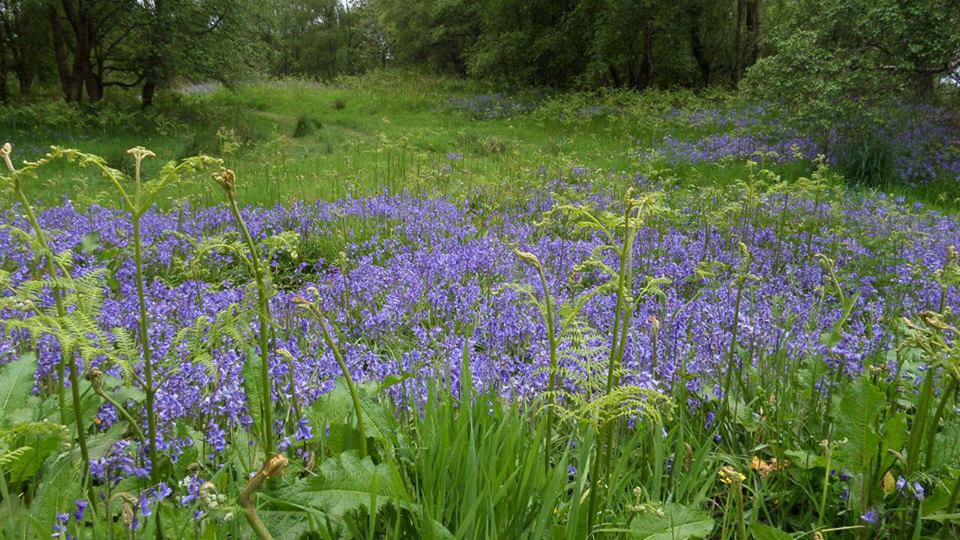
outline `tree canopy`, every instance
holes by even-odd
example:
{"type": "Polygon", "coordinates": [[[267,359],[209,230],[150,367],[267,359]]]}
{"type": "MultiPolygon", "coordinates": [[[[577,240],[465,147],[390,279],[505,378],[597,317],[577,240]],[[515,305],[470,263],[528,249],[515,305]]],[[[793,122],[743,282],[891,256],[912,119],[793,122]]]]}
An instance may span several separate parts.
{"type": "Polygon", "coordinates": [[[930,99],[944,79],[960,77],[960,0],[576,0],[50,0],[0,0],[0,99],[30,94],[36,81],[59,88],[66,101],[100,101],[109,87],[139,88],[144,105],[149,106],[156,91],[180,82],[218,80],[226,83],[267,75],[327,79],[388,66],[408,66],[456,76],[489,79],[512,85],[586,89],[670,87],[744,86],[754,93],[787,104],[862,104],[884,99],[930,99]]]}

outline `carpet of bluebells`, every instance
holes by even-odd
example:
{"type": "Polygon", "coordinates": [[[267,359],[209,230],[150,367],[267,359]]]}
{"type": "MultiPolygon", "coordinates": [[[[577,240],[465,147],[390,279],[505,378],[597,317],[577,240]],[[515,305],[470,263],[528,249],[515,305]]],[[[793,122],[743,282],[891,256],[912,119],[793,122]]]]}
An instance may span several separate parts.
{"type": "MultiPolygon", "coordinates": [[[[557,179],[525,200],[494,209],[478,199],[425,198],[400,194],[241,210],[250,234],[269,254],[271,335],[269,352],[279,449],[306,464],[315,459],[305,443],[330,430],[303,411],[335,389],[342,371],[320,324],[297,309],[305,297],[314,300],[328,318],[352,378],[360,383],[393,381],[383,392],[397,415],[417,417],[437,381],[533,407],[548,390],[551,352],[545,318],[524,292],[568,306],[607,278],[600,269],[620,265],[600,230],[576,226],[562,211],[570,205],[598,214],[619,215],[627,187],[661,201],[637,231],[629,282],[631,312],[617,381],[656,395],[682,397],[675,416],[695,423],[703,439],[731,448],[730,434],[713,426],[719,415],[754,434],[766,421],[763,402],[751,402],[756,417],[726,416],[727,392],[733,387],[744,402],[757,395],[746,382],[730,383],[731,369],[761,385],[771,364],[808,385],[812,414],[833,415],[848,406],[845,388],[886,384],[899,393],[884,426],[903,421],[903,431],[933,406],[913,404],[919,394],[944,405],[918,440],[935,439],[941,419],[956,422],[957,404],[950,399],[951,372],[934,361],[942,352],[917,345],[908,363],[901,353],[913,327],[904,324],[936,311],[947,318],[960,304],[960,292],[946,279],[952,246],[960,242],[960,219],[898,198],[854,194],[825,181],[792,185],[761,169],[743,183],[717,190],[690,190],[675,182],[627,176],[597,182],[582,171],[557,179]],[[543,267],[546,292],[534,267],[516,252],[534,254],[543,267]]],[[[254,425],[244,368],[257,326],[253,316],[256,292],[239,255],[223,246],[240,232],[228,206],[197,208],[182,204],[171,210],[150,210],[141,218],[149,328],[146,343],[159,366],[155,399],[160,456],[165,461],[197,460],[191,475],[144,487],[151,465],[133,437],[124,434],[96,453],[89,465],[95,491],[126,482],[141,486],[123,517],[128,528],[139,530],[162,501],[192,510],[198,523],[224,501],[206,481],[233,464],[232,444],[254,444],[244,435],[254,425]],[[237,325],[237,331],[217,334],[217,320],[237,325]]],[[[896,526],[921,528],[914,506],[929,496],[931,512],[949,515],[956,498],[954,432],[945,427],[926,469],[881,458],[867,472],[840,458],[830,467],[832,442],[824,441],[828,461],[822,473],[783,479],[807,482],[815,494],[804,519],[776,523],[786,529],[811,530],[805,520],[820,513],[817,527],[850,525],[856,532],[895,535],[896,526]]],[[[53,253],[69,252],[74,279],[95,275],[101,298],[96,316],[102,339],[119,341],[138,332],[139,308],[129,214],[103,206],[79,208],[68,202],[38,212],[53,253]]],[[[558,399],[573,408],[578,396],[598,393],[595,377],[620,317],[615,289],[586,297],[573,331],[560,334],[558,399]]],[[[0,364],[12,363],[26,350],[36,351],[35,394],[55,386],[61,346],[54,336],[15,331],[0,334],[0,364]]],[[[0,228],[0,265],[9,291],[39,275],[38,258],[11,227],[0,228]]],[[[686,159],[711,159],[757,149],[755,143],[722,134],[693,143],[666,143],[686,159]]],[[[115,389],[130,385],[122,367],[97,357],[81,364],[84,374],[103,372],[115,389]]],[[[774,475],[784,467],[762,449],[776,444],[770,434],[750,450],[751,470],[774,475]]],[[[92,420],[91,434],[108,432],[123,420],[114,404],[101,402],[92,420]]],[[[819,454],[816,440],[844,437],[842,417],[834,428],[802,430],[806,455],[819,454]]],[[[87,499],[57,515],[56,534],[83,523],[87,499]]],[[[718,533],[744,495],[731,489],[726,511],[721,496],[712,497],[718,533]]],[[[705,485],[740,486],[747,476],[726,467],[702,480],[705,485]]],[[[30,231],[21,207],[14,206],[0,214],[1,223],[30,231]]],[[[807,142],[790,139],[777,144],[801,157],[817,153],[807,142]]],[[[739,118],[690,117],[686,122],[739,123],[739,118]]],[[[769,514],[794,512],[776,494],[769,514]]],[[[931,167],[953,171],[958,161],[945,155],[931,167]]],[[[138,395],[122,394],[123,404],[136,413],[138,395]]],[[[53,305],[50,288],[39,292],[42,305],[53,305]]],[[[627,522],[632,528],[658,518],[652,515],[627,522]]],[[[27,316],[9,307],[4,320],[27,316]]],[[[904,441],[889,451],[920,448],[904,441]]],[[[927,138],[937,134],[913,131],[908,137],[927,138]]],[[[645,422],[639,411],[625,425],[645,422]]],[[[780,396],[764,394],[770,408],[780,396]]],[[[933,328],[950,327],[936,318],[933,328]]]]}
{"type": "MultiPolygon", "coordinates": [[[[533,307],[504,285],[515,281],[535,283],[533,270],[525,270],[512,252],[512,244],[534,253],[545,263],[553,292],[560,300],[586,288],[593,276],[577,274],[576,268],[599,245],[600,237],[569,238],[538,229],[534,221],[554,203],[546,192],[510,212],[483,215],[471,210],[468,201],[429,200],[408,196],[386,196],[270,208],[247,208],[244,213],[252,234],[261,239],[292,231],[304,245],[276,254],[272,265],[282,279],[270,310],[280,322],[276,342],[296,359],[295,392],[309,402],[331,388],[339,369],[320,343],[319,331],[297,316],[292,299],[313,286],[344,337],[346,358],[357,379],[381,380],[391,375],[413,374],[405,396],[423,396],[425,380],[437,375],[437,363],[458,358],[469,340],[474,379],[480,390],[490,386],[507,398],[537,395],[545,385],[546,340],[544,324],[533,307]],[[366,227],[349,231],[340,251],[311,256],[310,239],[342,236],[343,221],[352,219],[366,227]]],[[[793,359],[812,354],[852,375],[862,371],[865,357],[888,350],[892,336],[885,324],[899,316],[937,307],[941,285],[933,278],[944,263],[947,246],[960,242],[960,223],[953,217],[884,197],[816,205],[813,200],[765,200],[762,209],[771,226],[746,225],[736,231],[754,258],[750,270],[758,279],[740,316],[741,342],[757,357],[783,350],[793,359]],[[840,312],[817,301],[827,278],[814,254],[831,254],[848,294],[857,294],[856,316],[838,344],[827,349],[818,338],[836,322],[840,312]],[[781,211],[818,225],[810,231],[778,239],[776,227],[781,211]]],[[[742,257],[734,239],[711,224],[696,226],[699,212],[691,208],[672,226],[640,231],[635,262],[637,275],[668,278],[662,297],[644,299],[639,306],[624,359],[629,381],[652,388],[669,388],[680,366],[695,377],[686,384],[697,393],[711,393],[712,375],[722,370],[734,315],[735,271],[742,257]],[[659,319],[659,365],[651,364],[650,317],[659,319]],[[698,272],[706,261],[720,266],[709,278],[698,272]]],[[[151,348],[162,358],[180,330],[250,300],[245,276],[228,254],[206,254],[198,261],[193,240],[223,234],[235,228],[227,208],[184,209],[147,214],[144,224],[147,264],[152,275],[147,292],[152,325],[151,348]]],[[[68,203],[42,212],[39,220],[52,235],[55,251],[73,250],[78,274],[97,268],[111,268],[101,315],[102,329],[136,328],[137,316],[133,261],[116,255],[129,249],[131,231],[126,214],[99,206],[81,210],[68,203]]],[[[242,393],[240,353],[229,345],[215,351],[216,375],[185,360],[157,395],[164,426],[183,420],[202,426],[213,450],[223,450],[225,433],[248,424],[242,393]]],[[[33,254],[9,232],[0,232],[1,266],[10,269],[13,284],[34,272],[33,254]]],[[[587,321],[601,337],[612,323],[613,296],[598,296],[582,311],[587,321]]],[[[50,376],[59,358],[55,339],[40,338],[38,381],[50,376]]],[[[26,337],[5,335],[0,349],[5,363],[15,357],[26,337]]],[[[108,405],[97,414],[103,430],[118,418],[108,405]]],[[[163,442],[174,456],[182,443],[170,429],[163,442]]],[[[288,368],[278,357],[272,369],[278,380],[286,377],[288,368]]],[[[960,306],[959,294],[951,288],[947,306],[960,306]]],[[[592,202],[602,209],[611,199],[597,194],[592,202]]],[[[13,212],[3,222],[26,227],[13,212]]]]}
{"type": "Polygon", "coordinates": [[[931,106],[904,107],[881,122],[874,122],[852,133],[836,129],[819,136],[803,134],[777,120],[766,107],[759,106],[726,109],[700,108],[670,110],[662,117],[671,126],[670,133],[657,143],[638,152],[644,156],[661,156],[672,164],[709,162],[751,159],[770,162],[800,160],[808,161],[823,153],[832,164],[850,157],[850,137],[881,142],[890,153],[891,166],[897,178],[913,183],[920,183],[938,178],[960,179],[960,122],[952,111],[931,106]],[[699,137],[679,136],[676,132],[699,133],[699,137]]]}

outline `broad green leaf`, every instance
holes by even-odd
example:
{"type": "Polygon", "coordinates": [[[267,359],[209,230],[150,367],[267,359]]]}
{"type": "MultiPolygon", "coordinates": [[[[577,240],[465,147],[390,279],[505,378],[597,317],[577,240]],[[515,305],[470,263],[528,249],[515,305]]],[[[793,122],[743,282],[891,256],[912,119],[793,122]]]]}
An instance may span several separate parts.
{"type": "Polygon", "coordinates": [[[812,453],[802,450],[788,450],[784,453],[790,460],[791,465],[804,469],[822,468],[826,466],[826,460],[824,456],[812,453]]]}
{"type": "Polygon", "coordinates": [[[26,401],[33,387],[33,377],[38,365],[38,360],[35,352],[26,352],[18,359],[9,363],[0,370],[0,426],[8,425],[6,418],[9,413],[22,406],[26,401]]]}
{"type": "MultiPolygon", "coordinates": [[[[871,464],[877,455],[880,439],[878,422],[884,403],[884,393],[864,376],[860,376],[847,386],[834,413],[837,429],[836,440],[847,440],[846,444],[840,446],[836,456],[842,464],[852,471],[866,471],[871,469],[871,464]]],[[[855,500],[851,493],[851,500],[855,500]]]]}
{"type": "Polygon", "coordinates": [[[754,540],[792,540],[793,536],[776,527],[771,526],[759,523],[753,523],[749,528],[749,532],[754,540]]]}
{"type": "Polygon", "coordinates": [[[395,490],[389,466],[385,464],[376,464],[368,457],[361,460],[354,451],[349,451],[324,461],[318,468],[317,475],[299,481],[282,491],[281,498],[300,506],[320,511],[334,518],[338,518],[349,512],[360,509],[370,510],[371,502],[371,493],[376,492],[376,511],[386,505],[391,504],[402,508],[409,506],[402,492],[395,490]]]}
{"type": "Polygon", "coordinates": [[[275,540],[297,540],[307,535],[310,531],[309,517],[302,512],[296,511],[258,510],[257,514],[261,519],[275,540]]]}
{"type": "Polygon", "coordinates": [[[6,435],[11,444],[12,451],[4,454],[0,459],[0,467],[10,476],[8,481],[14,484],[27,481],[34,477],[47,459],[59,449],[62,441],[66,436],[66,430],[64,426],[47,422],[29,422],[15,425],[6,435]]]}
{"type": "Polygon", "coordinates": [[[760,427],[760,423],[759,416],[741,399],[738,398],[730,401],[728,405],[730,414],[731,414],[736,424],[740,425],[746,432],[751,433],[757,431],[760,427]]]}
{"type": "Polygon", "coordinates": [[[660,508],[660,512],[647,511],[638,516],[632,521],[629,532],[630,538],[649,540],[671,540],[700,539],[708,537],[714,529],[714,520],[705,512],[699,509],[675,503],[667,503],[660,508]]]}
{"type": "Polygon", "coordinates": [[[96,434],[88,438],[88,446],[89,456],[91,460],[98,459],[104,457],[111,448],[113,444],[121,439],[128,429],[128,425],[126,421],[118,421],[105,432],[96,434]]]}
{"type": "Polygon", "coordinates": [[[67,454],[63,454],[44,471],[43,482],[39,483],[36,496],[31,505],[31,514],[40,523],[44,524],[43,536],[49,536],[49,527],[58,512],[62,512],[66,508],[71,508],[77,498],[81,498],[82,487],[79,476],[79,469],[74,467],[72,457],[67,454]]]}
{"type": "MultiPolygon", "coordinates": [[[[328,425],[344,424],[355,425],[355,409],[348,389],[343,379],[338,379],[335,388],[316,401],[307,412],[312,424],[318,428],[328,425]]],[[[371,437],[388,447],[393,446],[396,430],[396,421],[390,413],[374,399],[372,393],[376,391],[377,385],[358,385],[357,390],[364,419],[366,436],[371,437]]]]}
{"type": "Polygon", "coordinates": [[[321,396],[309,407],[307,414],[311,421],[312,425],[319,429],[326,425],[331,424],[341,423],[353,413],[353,406],[349,392],[346,385],[339,379],[334,388],[329,392],[321,396]]]}

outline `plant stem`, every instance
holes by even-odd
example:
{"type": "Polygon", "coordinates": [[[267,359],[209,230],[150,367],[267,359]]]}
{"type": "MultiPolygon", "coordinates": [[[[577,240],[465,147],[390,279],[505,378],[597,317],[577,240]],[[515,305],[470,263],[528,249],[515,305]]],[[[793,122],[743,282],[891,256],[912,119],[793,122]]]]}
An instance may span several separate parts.
{"type": "Polygon", "coordinates": [[[146,438],[139,424],[121,403],[112,398],[101,386],[100,382],[91,376],[91,385],[95,393],[96,393],[115,408],[127,421],[141,444],[146,443],[146,438]]]}
{"type": "MultiPolygon", "coordinates": [[[[57,276],[55,267],[52,259],[53,255],[46,241],[46,237],[18,179],[15,183],[16,191],[26,213],[38,243],[43,251],[46,269],[49,279],[54,280],[57,276]]],[[[61,424],[66,424],[66,401],[64,384],[65,380],[65,372],[66,356],[65,351],[61,351],[61,361],[56,365],[57,379],[57,390],[61,424]]],[[[55,284],[51,288],[58,316],[62,318],[66,315],[60,286],[55,284]]],[[[8,168],[13,172],[12,162],[9,161],[9,157],[5,155],[8,161],[8,168]]]]}
{"type": "Polygon", "coordinates": [[[952,378],[950,382],[944,391],[928,427],[927,440],[925,452],[925,469],[930,469],[932,464],[934,445],[937,434],[937,430],[940,420],[943,416],[949,401],[953,396],[957,389],[957,378],[952,378]]]}
{"type": "Polygon", "coordinates": [[[536,265],[537,271],[543,287],[546,329],[548,335],[549,351],[549,379],[547,397],[547,422],[544,441],[545,445],[545,470],[550,471],[550,454],[554,401],[556,389],[558,362],[557,354],[558,348],[557,337],[555,331],[555,326],[552,300],[549,290],[549,284],[541,265],[536,265]]]}
{"type": "MultiPolygon", "coordinates": [[[[634,207],[628,201],[624,214],[624,237],[622,246],[619,252],[620,257],[617,298],[610,355],[608,359],[608,370],[604,397],[609,395],[613,389],[624,346],[621,342],[626,340],[629,323],[628,287],[632,285],[630,280],[633,258],[633,243],[635,230],[631,216],[634,207]]],[[[605,467],[605,462],[610,453],[612,442],[612,434],[601,418],[600,435],[596,451],[596,456],[590,482],[591,488],[588,506],[588,521],[587,528],[588,534],[592,533],[595,516],[600,477],[605,467]]]]}
{"type": "Polygon", "coordinates": [[[268,329],[269,305],[262,262],[259,256],[257,248],[249,231],[243,219],[234,194],[228,190],[228,197],[233,215],[241,231],[250,254],[252,266],[255,276],[258,295],[258,315],[259,325],[258,336],[261,360],[261,380],[262,396],[261,401],[263,410],[264,444],[266,454],[270,455],[274,453],[272,388],[269,367],[268,329]]]}
{"type": "Polygon", "coordinates": [[[914,473],[919,462],[919,457],[921,442],[927,422],[933,390],[935,366],[929,365],[926,372],[911,431],[909,441],[906,468],[906,473],[908,476],[914,473]]]}
{"type": "Polygon", "coordinates": [[[740,540],[749,538],[746,531],[744,511],[744,497],[742,483],[737,483],[737,495],[736,499],[738,516],[738,531],[740,540]]]}
{"type": "Polygon", "coordinates": [[[155,391],[153,377],[153,367],[148,334],[149,328],[147,317],[147,308],[144,289],[143,259],[142,254],[141,215],[139,211],[133,211],[132,216],[137,292],[139,308],[139,330],[144,362],[144,387],[148,428],[148,451],[151,464],[150,475],[152,484],[159,484],[160,480],[156,448],[157,430],[157,424],[155,408],[155,391]]]}
{"type": "Polygon", "coordinates": [[[337,362],[343,373],[345,381],[348,387],[355,410],[359,435],[359,451],[361,460],[368,455],[365,426],[363,418],[363,411],[357,390],[341,351],[333,338],[331,331],[326,323],[324,315],[319,306],[315,304],[311,304],[310,309],[320,324],[324,341],[331,349],[337,362]]]}
{"type": "Polygon", "coordinates": [[[826,454],[826,464],[823,482],[824,483],[821,495],[817,525],[815,531],[819,531],[822,528],[825,515],[830,478],[832,454],[832,448],[828,442],[824,446],[826,454]]]}
{"type": "Polygon", "coordinates": [[[256,513],[256,509],[253,500],[253,496],[266,479],[275,477],[280,475],[289,462],[283,454],[277,454],[265,463],[261,469],[248,482],[239,496],[239,502],[249,523],[260,540],[272,540],[272,536],[266,527],[256,513]]]}

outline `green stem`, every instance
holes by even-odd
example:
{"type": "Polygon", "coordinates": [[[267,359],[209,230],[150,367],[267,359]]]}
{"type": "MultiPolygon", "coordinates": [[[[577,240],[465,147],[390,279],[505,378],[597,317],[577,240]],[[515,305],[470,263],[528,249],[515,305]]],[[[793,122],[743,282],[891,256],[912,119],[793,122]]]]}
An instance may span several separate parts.
{"type": "Polygon", "coordinates": [[[261,470],[254,475],[248,482],[240,494],[239,502],[249,523],[260,540],[272,540],[272,535],[257,515],[253,497],[257,491],[266,480],[279,476],[288,463],[287,459],[283,454],[278,454],[265,462],[261,470]]]}
{"type": "Polygon", "coordinates": [[[914,415],[914,420],[909,439],[906,469],[906,473],[908,477],[915,472],[919,461],[920,446],[926,425],[933,391],[934,375],[936,369],[933,365],[929,365],[927,370],[921,392],[916,411],[914,415]]]}
{"type": "Polygon", "coordinates": [[[147,316],[147,307],[144,289],[144,282],[141,225],[141,215],[139,211],[133,211],[132,216],[135,264],[138,302],[139,306],[139,330],[144,362],[144,387],[148,428],[148,452],[151,465],[150,479],[153,485],[159,484],[160,480],[156,446],[157,432],[157,423],[155,411],[155,392],[153,376],[153,367],[148,334],[149,327],[147,316]]]}
{"type": "Polygon", "coordinates": [[[821,495],[817,525],[815,531],[818,531],[822,528],[826,510],[828,492],[830,480],[832,454],[829,440],[825,446],[826,458],[826,464],[823,482],[824,483],[821,495]]]}
{"type": "Polygon", "coordinates": [[[555,326],[552,300],[549,290],[549,284],[542,267],[538,265],[537,270],[543,288],[544,296],[546,330],[548,335],[549,351],[549,380],[547,394],[547,422],[544,441],[545,445],[544,450],[545,470],[550,471],[550,454],[554,404],[558,366],[557,352],[558,348],[557,337],[555,333],[555,326]]]}
{"type": "Polygon", "coordinates": [[[146,438],[142,431],[139,424],[121,403],[111,397],[100,385],[99,381],[92,381],[92,387],[95,393],[96,393],[115,408],[124,418],[129,424],[138,439],[142,444],[146,442],[146,438]]]}
{"type": "MultiPolygon", "coordinates": [[[[608,359],[608,370],[604,396],[608,396],[613,390],[617,369],[622,352],[621,339],[625,341],[628,325],[624,322],[629,320],[627,300],[628,275],[630,275],[628,269],[632,267],[634,229],[631,220],[632,207],[628,203],[624,215],[625,235],[620,253],[617,298],[610,355],[608,359]]],[[[591,472],[587,530],[588,534],[592,533],[596,510],[597,496],[599,489],[600,476],[605,468],[605,462],[610,453],[609,448],[612,444],[612,433],[606,425],[602,423],[600,427],[600,435],[596,452],[595,462],[591,472]]]]}
{"type": "Polygon", "coordinates": [[[263,417],[265,452],[269,455],[273,454],[274,443],[273,430],[273,411],[271,379],[269,369],[269,358],[268,335],[269,304],[262,263],[255,243],[243,219],[234,195],[228,191],[228,196],[233,214],[241,231],[249,251],[256,281],[258,296],[258,315],[259,325],[258,336],[261,360],[261,378],[263,417]]]}
{"type": "Polygon", "coordinates": [[[925,456],[925,469],[930,469],[932,464],[934,445],[936,438],[938,425],[945,412],[947,404],[957,389],[957,379],[953,377],[943,393],[932,418],[928,429],[925,456]]]}
{"type": "Polygon", "coordinates": [[[735,368],[734,361],[738,336],[739,322],[739,314],[741,307],[743,293],[744,279],[739,280],[735,301],[735,306],[733,322],[731,334],[731,341],[727,361],[727,371],[726,369],[723,391],[723,406],[717,420],[717,429],[720,429],[721,421],[725,418],[729,408],[730,394],[732,383],[733,372],[735,368]]]}
{"type": "Polygon", "coordinates": [[[323,313],[319,306],[313,303],[310,307],[312,312],[320,324],[324,341],[330,348],[343,374],[351,396],[357,418],[357,425],[359,433],[360,457],[362,460],[368,453],[366,439],[366,434],[362,408],[357,390],[349,370],[342,354],[327,324],[323,313]]]}
{"type": "MultiPolygon", "coordinates": [[[[15,183],[16,191],[34,231],[36,239],[42,250],[47,272],[51,280],[56,279],[56,270],[52,260],[52,252],[48,246],[45,235],[18,179],[15,183]]],[[[57,377],[58,402],[60,410],[60,418],[61,424],[66,424],[66,404],[64,384],[65,363],[63,359],[66,355],[62,353],[61,360],[56,367],[57,377]]],[[[52,292],[58,316],[62,318],[66,314],[59,285],[52,285],[52,292]]],[[[8,166],[13,173],[12,163],[8,162],[8,166]]]]}
{"type": "Polygon", "coordinates": [[[744,498],[742,483],[737,483],[737,495],[736,499],[738,516],[738,531],[740,539],[747,539],[748,537],[745,523],[744,498]]]}
{"type": "Polygon", "coordinates": [[[954,486],[947,506],[945,512],[949,513],[953,511],[956,507],[957,503],[960,498],[960,475],[959,473],[954,486]]]}

